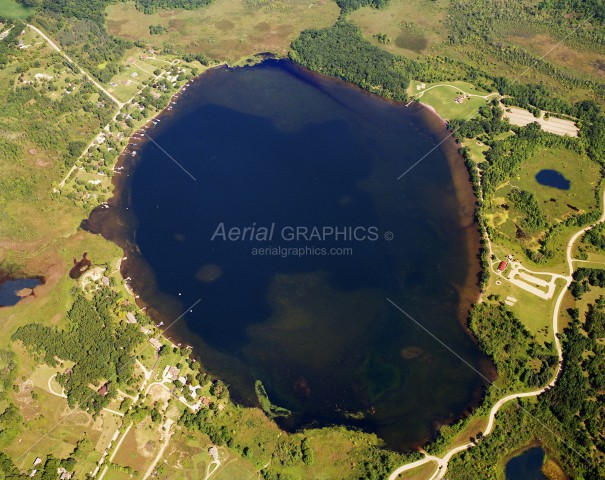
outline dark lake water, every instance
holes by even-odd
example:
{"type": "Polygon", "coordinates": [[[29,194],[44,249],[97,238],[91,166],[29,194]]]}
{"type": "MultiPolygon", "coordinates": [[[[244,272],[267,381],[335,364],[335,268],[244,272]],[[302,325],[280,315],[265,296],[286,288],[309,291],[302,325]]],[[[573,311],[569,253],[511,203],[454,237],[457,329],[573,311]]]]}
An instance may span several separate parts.
{"type": "Polygon", "coordinates": [[[544,460],[544,450],[540,447],[534,447],[527,450],[520,455],[512,458],[506,465],[506,480],[548,480],[541,470],[544,460]]]}
{"type": "Polygon", "coordinates": [[[16,304],[23,298],[16,293],[22,289],[27,288],[32,289],[41,284],[41,280],[36,278],[30,278],[28,279],[19,279],[7,280],[0,283],[0,307],[5,306],[11,306],[16,304]]]}
{"type": "Polygon", "coordinates": [[[569,190],[571,186],[571,182],[561,173],[556,170],[546,169],[542,170],[536,174],[536,180],[539,184],[552,187],[563,190],[569,190]]]}
{"type": "Polygon", "coordinates": [[[483,379],[388,302],[388,297],[479,370],[488,364],[462,326],[469,303],[477,298],[478,236],[472,217],[474,199],[454,141],[446,141],[400,181],[396,178],[444,138],[444,124],[422,107],[391,104],[342,82],[309,73],[286,61],[267,61],[253,67],[214,70],[203,75],[182,94],[175,109],[146,133],[154,140],[139,144],[137,157],[125,156],[123,173],[117,179],[118,196],[93,213],[87,226],[122,245],[128,258],[122,269],[153,314],[169,323],[197,300],[203,300],[167,333],[192,346],[207,370],[228,382],[233,398],[247,405],[255,405],[254,381],[261,378],[273,403],[291,409],[293,416],[277,421],[288,430],[307,425],[342,424],[377,433],[392,448],[405,449],[424,441],[440,423],[456,420],[481,396],[483,379]],[[286,248],[298,248],[297,255],[284,254],[286,248]]]}

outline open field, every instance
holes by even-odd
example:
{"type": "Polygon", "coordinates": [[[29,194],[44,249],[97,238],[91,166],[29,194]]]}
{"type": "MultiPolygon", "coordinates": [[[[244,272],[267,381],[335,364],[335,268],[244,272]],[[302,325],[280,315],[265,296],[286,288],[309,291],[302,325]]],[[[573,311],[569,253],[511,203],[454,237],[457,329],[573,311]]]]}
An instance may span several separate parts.
{"type": "MultiPolygon", "coordinates": [[[[601,175],[599,166],[588,157],[566,149],[543,149],[528,160],[516,176],[496,190],[491,206],[485,213],[487,223],[497,228],[499,233],[497,243],[507,247],[518,258],[525,258],[521,246],[537,249],[546,229],[535,231],[527,229],[523,226],[524,213],[520,212],[508,196],[514,188],[532,192],[548,224],[557,224],[569,217],[581,212],[588,212],[600,208],[595,195],[595,189],[599,186],[601,175]],[[571,182],[570,190],[563,190],[539,184],[535,178],[536,174],[545,169],[557,170],[571,182]]],[[[533,266],[529,261],[527,266],[533,270],[550,269],[553,265],[561,263],[563,259],[561,249],[572,228],[557,228],[549,242],[549,246],[554,252],[554,257],[538,267],[533,266]]]]}
{"type": "Polygon", "coordinates": [[[578,128],[573,121],[552,117],[545,119],[543,111],[539,118],[535,117],[532,113],[524,109],[510,106],[511,107],[505,107],[504,113],[504,117],[507,118],[512,125],[524,126],[536,122],[540,124],[542,130],[559,135],[566,135],[577,138],[579,129],[578,128]]]}
{"type": "MultiPolygon", "coordinates": [[[[532,191],[549,221],[561,220],[576,212],[571,206],[581,211],[589,211],[599,207],[594,193],[599,184],[601,176],[599,165],[585,155],[581,155],[566,149],[544,149],[535,155],[524,165],[516,176],[510,183],[518,188],[532,191]],[[567,190],[562,190],[539,184],[535,178],[537,173],[545,169],[559,170],[571,183],[571,188],[567,190]]],[[[498,189],[498,196],[503,195],[498,189]]]]}
{"type": "Polygon", "coordinates": [[[136,9],[133,2],[113,4],[107,10],[107,27],[111,34],[133,40],[142,39],[157,47],[169,43],[189,53],[200,53],[215,59],[233,61],[261,52],[286,53],[292,40],[304,29],[329,27],[338,19],[339,9],[335,2],[327,0],[279,0],[269,3],[251,0],[216,0],[209,6],[194,10],[167,10],[147,16],[136,9]],[[161,25],[167,30],[164,34],[150,35],[149,25],[161,25]]]}
{"type": "Polygon", "coordinates": [[[432,52],[434,44],[447,40],[446,30],[443,24],[447,14],[448,1],[442,0],[433,1],[429,0],[392,0],[386,8],[380,9],[364,7],[352,12],[349,17],[352,22],[360,27],[366,36],[375,44],[393,53],[410,57],[417,57],[418,54],[432,52]],[[373,36],[379,34],[386,34],[390,40],[387,44],[378,42],[373,36]]]}
{"type": "Polygon", "coordinates": [[[410,95],[422,102],[431,106],[438,112],[440,116],[447,120],[467,120],[473,117],[481,106],[485,105],[495,94],[478,90],[472,85],[468,83],[459,81],[453,82],[441,82],[433,84],[421,84],[418,82],[412,82],[408,90],[410,95]]]}
{"type": "Polygon", "coordinates": [[[23,19],[28,17],[34,13],[36,9],[29,7],[27,7],[20,3],[18,3],[14,0],[0,0],[0,18],[17,19],[23,19]]]}
{"type": "MultiPolygon", "coordinates": [[[[554,298],[549,300],[544,300],[537,296],[532,294],[502,278],[500,276],[492,275],[492,281],[487,293],[498,295],[501,301],[505,301],[509,297],[516,299],[512,306],[507,306],[524,325],[531,334],[535,336],[537,341],[541,342],[548,341],[552,341],[552,310],[554,307],[554,299],[559,292],[557,288],[554,298]]],[[[560,281],[557,281],[558,288],[561,285],[560,281]]]]}

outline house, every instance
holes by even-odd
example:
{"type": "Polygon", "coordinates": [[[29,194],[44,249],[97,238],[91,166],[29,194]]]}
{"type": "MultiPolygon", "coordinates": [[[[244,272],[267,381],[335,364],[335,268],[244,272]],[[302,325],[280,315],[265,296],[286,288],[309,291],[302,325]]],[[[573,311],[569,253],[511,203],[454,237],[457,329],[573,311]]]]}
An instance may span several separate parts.
{"type": "Polygon", "coordinates": [[[210,403],[210,401],[207,397],[203,396],[200,399],[202,405],[206,407],[209,407],[210,403]]]}
{"type": "Polygon", "coordinates": [[[131,324],[133,324],[137,323],[137,320],[134,314],[130,312],[129,311],[126,315],[127,322],[131,324]]]}
{"type": "Polygon", "coordinates": [[[37,466],[38,465],[41,463],[42,463],[42,459],[40,457],[36,457],[35,461],[33,462],[33,466],[37,466]]]}
{"type": "Polygon", "coordinates": [[[107,396],[109,392],[108,389],[108,383],[106,383],[100,387],[97,391],[98,394],[103,397],[107,396]]]}
{"type": "Polygon", "coordinates": [[[156,350],[160,350],[161,349],[163,345],[161,341],[155,338],[150,338],[149,341],[156,350]]]}
{"type": "Polygon", "coordinates": [[[219,460],[219,453],[217,448],[215,447],[217,446],[213,446],[209,448],[208,452],[213,459],[214,461],[218,462],[219,460]]]}
{"type": "Polygon", "coordinates": [[[57,470],[57,474],[59,475],[59,479],[62,480],[67,480],[71,479],[72,475],[72,473],[68,472],[65,468],[61,467],[60,466],[57,470]]]}
{"type": "Polygon", "coordinates": [[[173,381],[178,379],[180,370],[175,366],[173,366],[168,369],[167,376],[169,379],[173,380],[173,381]]]}
{"type": "Polygon", "coordinates": [[[506,261],[501,261],[498,267],[498,271],[503,272],[507,267],[508,266],[508,262],[506,261]]]}

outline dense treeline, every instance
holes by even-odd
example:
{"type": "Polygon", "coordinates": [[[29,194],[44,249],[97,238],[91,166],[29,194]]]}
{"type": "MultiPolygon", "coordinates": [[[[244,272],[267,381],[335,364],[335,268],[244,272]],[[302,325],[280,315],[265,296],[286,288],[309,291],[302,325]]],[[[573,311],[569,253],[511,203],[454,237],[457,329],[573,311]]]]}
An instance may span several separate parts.
{"type": "Polygon", "coordinates": [[[535,388],[548,383],[553,374],[557,359],[551,344],[541,345],[535,339],[518,319],[501,303],[496,304],[484,302],[474,306],[469,317],[469,326],[483,351],[493,358],[500,376],[505,378],[509,387],[514,390],[520,386],[535,388]],[[534,362],[539,362],[537,367],[534,362]]]}
{"type": "Polygon", "coordinates": [[[383,8],[387,6],[390,0],[336,0],[336,2],[339,6],[344,12],[352,11],[365,6],[370,6],[376,8],[383,8]]]}
{"type": "Polygon", "coordinates": [[[18,36],[20,32],[20,28],[12,23],[8,21],[3,27],[3,31],[9,28],[12,28],[7,35],[0,43],[0,69],[4,68],[8,62],[12,52],[14,52],[15,47],[18,43],[18,36]]]}
{"type": "Polygon", "coordinates": [[[605,286],[605,270],[601,269],[583,268],[578,268],[573,274],[573,280],[569,287],[569,289],[575,299],[580,299],[584,293],[590,290],[590,286],[594,286],[604,288],[605,286]]]}
{"type": "Polygon", "coordinates": [[[494,100],[488,105],[484,105],[479,108],[478,115],[468,120],[449,120],[448,127],[456,137],[465,138],[472,138],[486,133],[489,137],[509,131],[511,127],[507,119],[503,119],[503,111],[498,105],[498,101],[494,100]]]}
{"type": "MultiPolygon", "coordinates": [[[[580,323],[578,310],[570,310],[573,320],[564,332],[564,367],[556,387],[546,394],[544,400],[554,414],[569,430],[574,436],[575,444],[581,452],[588,451],[586,458],[592,458],[605,454],[605,397],[603,393],[605,385],[605,346],[602,342],[605,336],[605,303],[602,297],[595,304],[589,306],[584,326],[580,323]]],[[[605,474],[605,467],[602,462],[598,462],[601,475],[605,474]]],[[[578,474],[573,478],[582,478],[578,474]]],[[[584,478],[598,478],[588,476],[584,478]]],[[[572,469],[569,473],[575,473],[572,469]]]]}
{"type": "Polygon", "coordinates": [[[341,19],[334,26],[319,30],[306,30],[293,42],[290,54],[291,59],[309,69],[327,75],[344,79],[353,83],[367,90],[385,97],[401,101],[406,100],[406,90],[409,84],[409,71],[415,67],[413,62],[394,56],[366,41],[357,27],[341,19]]]}
{"type": "Polygon", "coordinates": [[[589,230],[584,236],[582,241],[593,245],[597,249],[602,251],[605,250],[605,223],[602,223],[589,230]]]}
{"type": "Polygon", "coordinates": [[[203,7],[210,4],[212,0],[136,0],[136,8],[147,14],[151,14],[155,13],[160,9],[171,9],[178,8],[191,10],[203,7]]]}
{"type": "Polygon", "coordinates": [[[525,218],[523,220],[523,224],[527,229],[537,230],[547,226],[547,219],[533,193],[529,191],[515,188],[509,193],[508,197],[514,204],[518,210],[525,214],[525,218]]]}
{"type": "Polygon", "coordinates": [[[97,412],[105,406],[115,391],[116,385],[122,383],[129,384],[133,382],[133,373],[134,361],[131,354],[134,347],[142,342],[144,338],[137,325],[114,322],[109,309],[116,302],[115,293],[108,289],[104,289],[97,293],[92,301],[79,294],[68,314],[69,326],[65,331],[38,324],[30,324],[19,328],[12,336],[12,340],[20,340],[42,360],[51,365],[56,365],[59,360],[68,360],[76,363],[71,370],[57,376],[57,380],[64,386],[71,407],[77,405],[84,409],[91,409],[97,412]],[[100,382],[108,382],[109,393],[106,397],[98,395],[88,386],[91,384],[99,386],[100,382]]]}

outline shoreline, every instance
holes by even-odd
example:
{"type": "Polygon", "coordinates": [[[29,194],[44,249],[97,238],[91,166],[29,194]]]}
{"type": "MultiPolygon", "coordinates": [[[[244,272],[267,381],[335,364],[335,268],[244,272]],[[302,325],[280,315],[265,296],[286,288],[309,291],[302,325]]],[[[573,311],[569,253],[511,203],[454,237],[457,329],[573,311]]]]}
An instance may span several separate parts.
{"type": "MultiPolygon", "coordinates": [[[[159,125],[153,121],[167,116],[186,88],[205,74],[219,68],[238,68],[250,66],[244,63],[238,67],[223,63],[207,69],[181,86],[170,99],[166,107],[148,119],[128,137],[128,141],[113,167],[115,174],[112,179],[112,195],[105,203],[96,207],[82,224],[83,229],[99,235],[121,247],[123,254],[120,269],[121,276],[138,307],[156,323],[162,322],[168,324],[185,309],[176,298],[160,292],[155,274],[140,253],[131,226],[137,222],[132,212],[129,194],[124,192],[129,188],[130,175],[137,167],[141,156],[132,156],[146,139],[145,131],[159,125]]],[[[468,175],[468,171],[458,151],[458,146],[452,141],[444,141],[440,147],[448,162],[457,198],[474,207],[476,200],[468,175]]],[[[476,340],[466,326],[466,320],[470,307],[480,295],[476,280],[475,269],[469,268],[466,280],[460,285],[455,286],[461,296],[457,308],[460,323],[475,345],[476,340]]],[[[468,260],[477,264],[477,272],[481,267],[475,260],[479,246],[478,229],[473,215],[461,203],[460,216],[465,218],[465,222],[460,224],[460,228],[466,230],[471,226],[473,233],[465,233],[469,253],[468,260]],[[477,251],[469,251],[475,246],[477,251]]],[[[422,104],[435,115],[426,115],[423,109],[416,107],[427,128],[427,133],[438,143],[450,134],[445,128],[446,122],[432,107],[422,104]]],[[[472,399],[457,420],[465,418],[481,404],[483,395],[478,396],[473,392],[472,399]]],[[[172,336],[160,328],[162,335],[170,342],[192,342],[179,336],[180,327],[175,326],[172,336]]],[[[425,444],[438,432],[439,422],[430,438],[418,441],[418,447],[425,444]]],[[[377,96],[353,84],[348,86],[373,97],[377,96]]],[[[382,100],[404,108],[404,103],[378,97],[382,100]]],[[[309,70],[310,75],[322,75],[309,70]]],[[[330,80],[340,81],[331,77],[326,77],[330,80]]],[[[297,69],[302,67],[293,62],[297,69]]],[[[484,361],[480,359],[482,370],[484,361]]]]}

